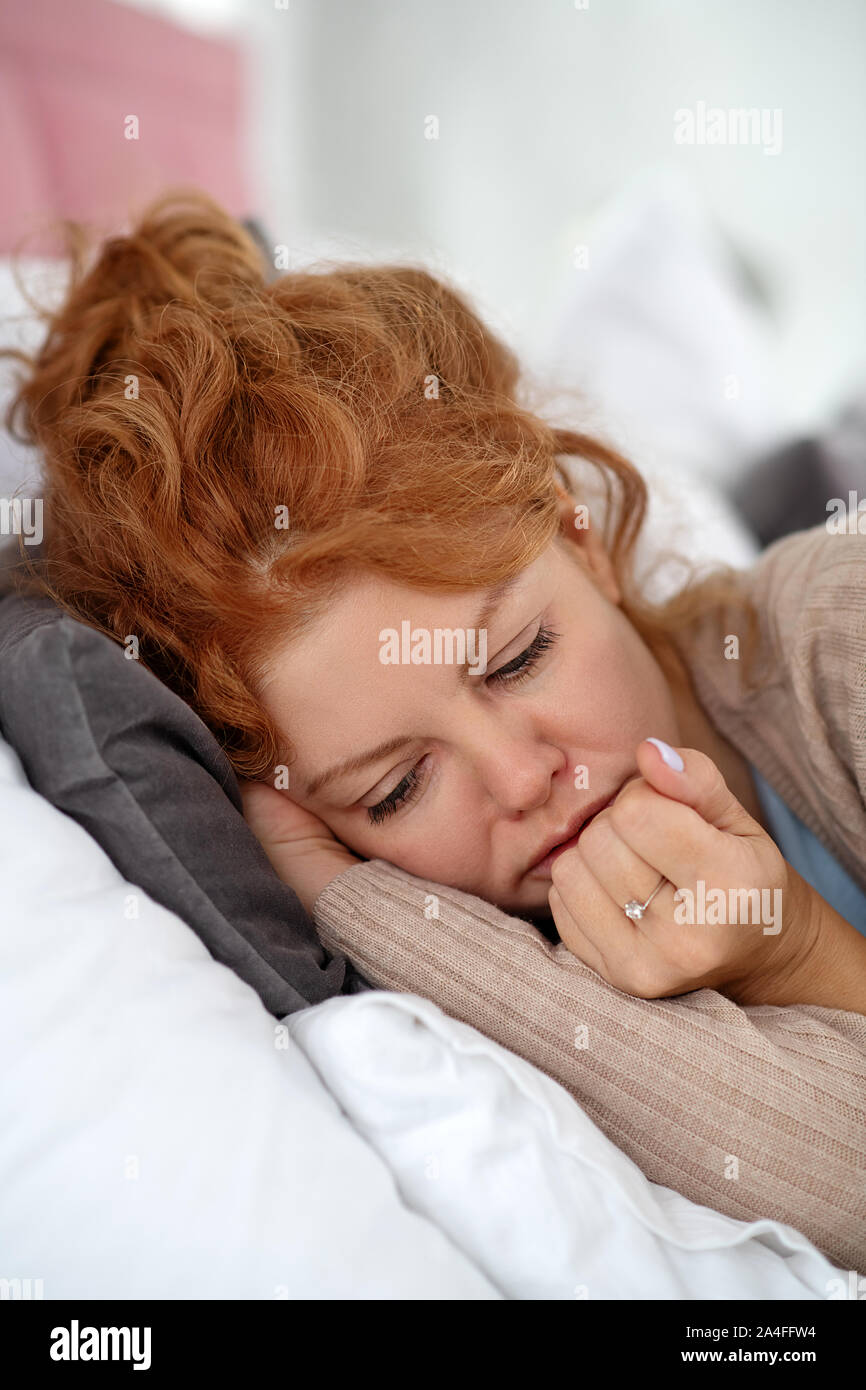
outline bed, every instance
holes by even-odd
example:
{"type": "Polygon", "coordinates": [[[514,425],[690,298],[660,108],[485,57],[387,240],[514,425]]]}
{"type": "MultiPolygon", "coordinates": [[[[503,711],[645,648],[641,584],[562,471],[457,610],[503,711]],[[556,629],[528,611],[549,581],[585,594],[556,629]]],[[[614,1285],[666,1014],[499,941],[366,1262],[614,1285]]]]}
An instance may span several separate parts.
{"type": "Polygon", "coordinates": [[[797,1232],[773,1222],[738,1223],[650,1183],[592,1124],[563,1087],[420,997],[375,990],[329,999],[277,1019],[233,970],[213,958],[191,927],[124,878],[85,830],[31,789],[13,749],[0,742],[0,863],[4,892],[0,946],[0,1044],[8,1060],[0,1084],[0,1239],[7,1273],[46,1298],[195,1299],[567,1299],[826,1298],[840,1273],[797,1232]]]}

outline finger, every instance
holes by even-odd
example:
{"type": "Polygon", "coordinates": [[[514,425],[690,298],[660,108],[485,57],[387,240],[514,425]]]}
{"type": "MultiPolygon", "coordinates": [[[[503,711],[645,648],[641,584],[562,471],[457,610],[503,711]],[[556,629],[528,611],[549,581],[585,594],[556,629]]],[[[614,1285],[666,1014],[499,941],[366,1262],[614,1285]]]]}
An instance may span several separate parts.
{"type": "MultiPolygon", "coordinates": [[[[585,890],[578,905],[564,900],[554,884],[549,891],[549,900],[563,945],[614,987],[638,997],[657,998],[670,991],[670,965],[663,950],[664,938],[660,942],[654,939],[656,933],[642,930],[646,918],[633,922],[589,874],[585,890]]],[[[659,919],[664,925],[672,911],[672,887],[662,883],[656,898],[646,911],[650,914],[658,899],[666,898],[659,908],[659,919]]]]}
{"type": "MultiPolygon", "coordinates": [[[[671,799],[657,791],[643,778],[626,786],[612,804],[601,814],[628,848],[656,872],[651,888],[662,874],[677,888],[694,888],[698,878],[705,874],[708,865],[724,863],[730,865],[737,850],[737,838],[705,821],[696,809],[671,799]]],[[[585,831],[588,851],[596,824],[594,820],[585,831]]],[[[744,844],[744,854],[750,853],[750,846],[744,844]]],[[[647,882],[644,874],[640,883],[647,882]]]]}
{"type": "MultiPolygon", "coordinates": [[[[552,905],[554,892],[560,908],[561,923],[554,914],[563,941],[570,949],[610,981],[640,977],[636,972],[656,951],[656,947],[637,930],[638,925],[625,914],[624,905],[633,895],[629,893],[619,901],[605,887],[576,846],[557,857],[551,869],[552,885],[548,898],[552,905]],[[567,868],[563,867],[567,858],[571,860],[567,868]],[[562,887],[566,879],[568,888],[562,887]]],[[[640,867],[632,857],[630,874],[639,872],[640,867]]],[[[656,873],[646,897],[658,883],[659,877],[656,873]]]]}
{"type": "Polygon", "coordinates": [[[603,978],[607,977],[608,966],[601,951],[594,941],[584,932],[581,925],[584,915],[582,910],[579,917],[570,911],[556,886],[551,885],[548,895],[548,899],[551,910],[560,938],[569,951],[603,978]]]}
{"type": "Polygon", "coordinates": [[[643,902],[658,882],[661,874],[670,877],[653,857],[669,840],[672,827],[675,832],[690,814],[698,826],[704,824],[696,814],[655,793],[640,777],[626,785],[612,804],[597,814],[581,833],[576,845],[559,855],[551,866],[551,877],[567,903],[575,902],[584,885],[586,868],[590,870],[612,901],[621,909],[626,901],[636,898],[643,902]],[[677,821],[658,837],[658,844],[639,834],[646,818],[653,829],[652,816],[660,812],[677,821]],[[627,800],[638,808],[626,817],[620,811],[615,819],[614,812],[627,800]],[[633,822],[634,828],[631,834],[626,833],[633,822]]]}
{"type": "Polygon", "coordinates": [[[761,829],[729,789],[720,770],[712,759],[700,750],[682,747],[673,749],[661,740],[655,742],[645,739],[637,747],[637,760],[641,774],[656,791],[694,809],[707,823],[726,833],[749,834],[761,829]],[[660,743],[670,759],[679,757],[683,764],[682,771],[670,766],[656,743],[660,743]]]}
{"type": "Polygon", "coordinates": [[[588,869],[616,907],[623,912],[626,903],[635,900],[643,904],[659,883],[662,871],[646,860],[620,836],[606,810],[597,815],[581,836],[578,845],[562,854],[555,860],[551,870],[551,878],[561,887],[566,886],[566,901],[574,887],[575,861],[583,864],[588,869]]]}
{"type": "MultiPolygon", "coordinates": [[[[707,936],[700,936],[676,914],[685,892],[695,894],[707,874],[710,887],[749,882],[754,869],[752,837],[739,837],[707,824],[694,809],[663,796],[642,779],[625,787],[616,800],[589,824],[577,843],[585,862],[622,906],[632,898],[642,905],[658,889],[643,915],[634,920],[635,931],[651,948],[641,957],[646,968],[665,961],[686,960],[709,944],[707,936]],[[624,849],[617,850],[616,841],[621,840],[624,849]],[[717,880],[713,865],[722,877],[717,880]],[[660,884],[660,875],[668,881],[660,884]]],[[[553,870],[567,858],[568,852],[554,861],[553,870]]]]}

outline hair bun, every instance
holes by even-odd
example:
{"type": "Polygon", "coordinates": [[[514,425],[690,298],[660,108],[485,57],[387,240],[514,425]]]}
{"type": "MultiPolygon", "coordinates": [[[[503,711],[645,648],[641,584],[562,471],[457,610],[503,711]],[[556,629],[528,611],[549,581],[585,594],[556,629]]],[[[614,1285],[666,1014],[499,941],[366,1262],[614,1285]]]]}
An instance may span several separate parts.
{"type": "Polygon", "coordinates": [[[180,189],[168,193],[149,206],[144,216],[127,234],[110,239],[104,245],[94,268],[121,291],[159,300],[177,296],[224,303],[229,293],[237,291],[238,285],[259,286],[264,283],[265,266],[261,252],[252,236],[204,193],[180,189]]]}
{"type": "Polygon", "coordinates": [[[48,331],[42,347],[30,361],[33,371],[14,401],[8,422],[19,436],[41,445],[50,456],[52,441],[63,439],[62,420],[107,389],[114,390],[139,363],[159,360],[155,345],[162,329],[182,332],[185,320],[203,332],[210,319],[215,329],[221,314],[236,314],[245,292],[257,294],[264,285],[265,263],[252,236],[205,194],[181,188],[154,201],[128,231],[105,240],[89,264],[81,227],[67,227],[71,274],[67,293],[60,310],[42,312],[48,331]]]}

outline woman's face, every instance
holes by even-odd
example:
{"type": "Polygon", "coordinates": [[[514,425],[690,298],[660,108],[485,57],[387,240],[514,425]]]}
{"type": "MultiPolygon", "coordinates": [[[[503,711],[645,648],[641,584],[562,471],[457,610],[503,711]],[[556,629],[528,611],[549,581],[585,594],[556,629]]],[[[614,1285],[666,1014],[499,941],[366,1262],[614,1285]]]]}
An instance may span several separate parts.
{"type": "Polygon", "coordinates": [[[572,838],[587,809],[612,798],[625,782],[637,776],[636,745],[648,735],[679,743],[675,703],[663,671],[620,607],[620,594],[606,553],[592,530],[558,539],[502,593],[487,616],[478,618],[491,590],[441,596],[365,576],[346,588],[318,624],[286,645],[258,694],[296,752],[289,774],[289,796],[321,818],[344,844],[365,858],[383,858],[411,873],[476,894],[512,913],[547,913],[551,846],[572,838]],[[468,672],[459,672],[464,652],[445,631],[465,633],[468,672]]]}

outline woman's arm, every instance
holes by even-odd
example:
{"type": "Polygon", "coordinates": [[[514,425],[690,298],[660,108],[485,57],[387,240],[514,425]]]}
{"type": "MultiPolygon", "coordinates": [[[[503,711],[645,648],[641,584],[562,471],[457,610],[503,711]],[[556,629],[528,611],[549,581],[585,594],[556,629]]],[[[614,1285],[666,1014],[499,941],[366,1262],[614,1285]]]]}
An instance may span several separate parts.
{"type": "Polygon", "coordinates": [[[833,1262],[866,1273],[866,1016],[805,1001],[786,1007],[760,1000],[741,1005],[713,989],[701,988],[674,998],[640,999],[607,982],[560,943],[552,944],[530,924],[470,895],[410,876],[382,860],[360,862],[309,815],[265,786],[242,784],[246,814],[281,876],[291,883],[314,918],[325,945],[348,956],[367,979],[378,987],[419,994],[532,1063],[565,1087],[609,1138],[634,1160],[649,1179],[741,1220],[773,1218],[804,1232],[833,1262]]]}
{"type": "MultiPolygon", "coordinates": [[[[724,990],[739,1004],[770,1004],[777,1005],[808,1004],[866,1015],[866,937],[841,916],[813,887],[801,879],[805,900],[809,903],[812,925],[804,937],[804,949],[786,966],[777,966],[764,978],[753,976],[743,989],[724,990]]],[[[791,865],[788,872],[799,877],[791,865]]]]}
{"type": "Polygon", "coordinates": [[[533,927],[472,896],[409,875],[378,859],[346,868],[321,891],[314,905],[314,918],[325,944],[346,954],[373,985],[421,995],[534,1064],[568,1089],[604,1133],[636,1162],[649,1179],[740,1220],[776,1219],[800,1230],[842,1268],[866,1271],[866,1017],[813,1004],[740,1006],[715,990],[702,989],[674,998],[641,1000],[614,988],[560,944],[552,945],[533,927]]]}

